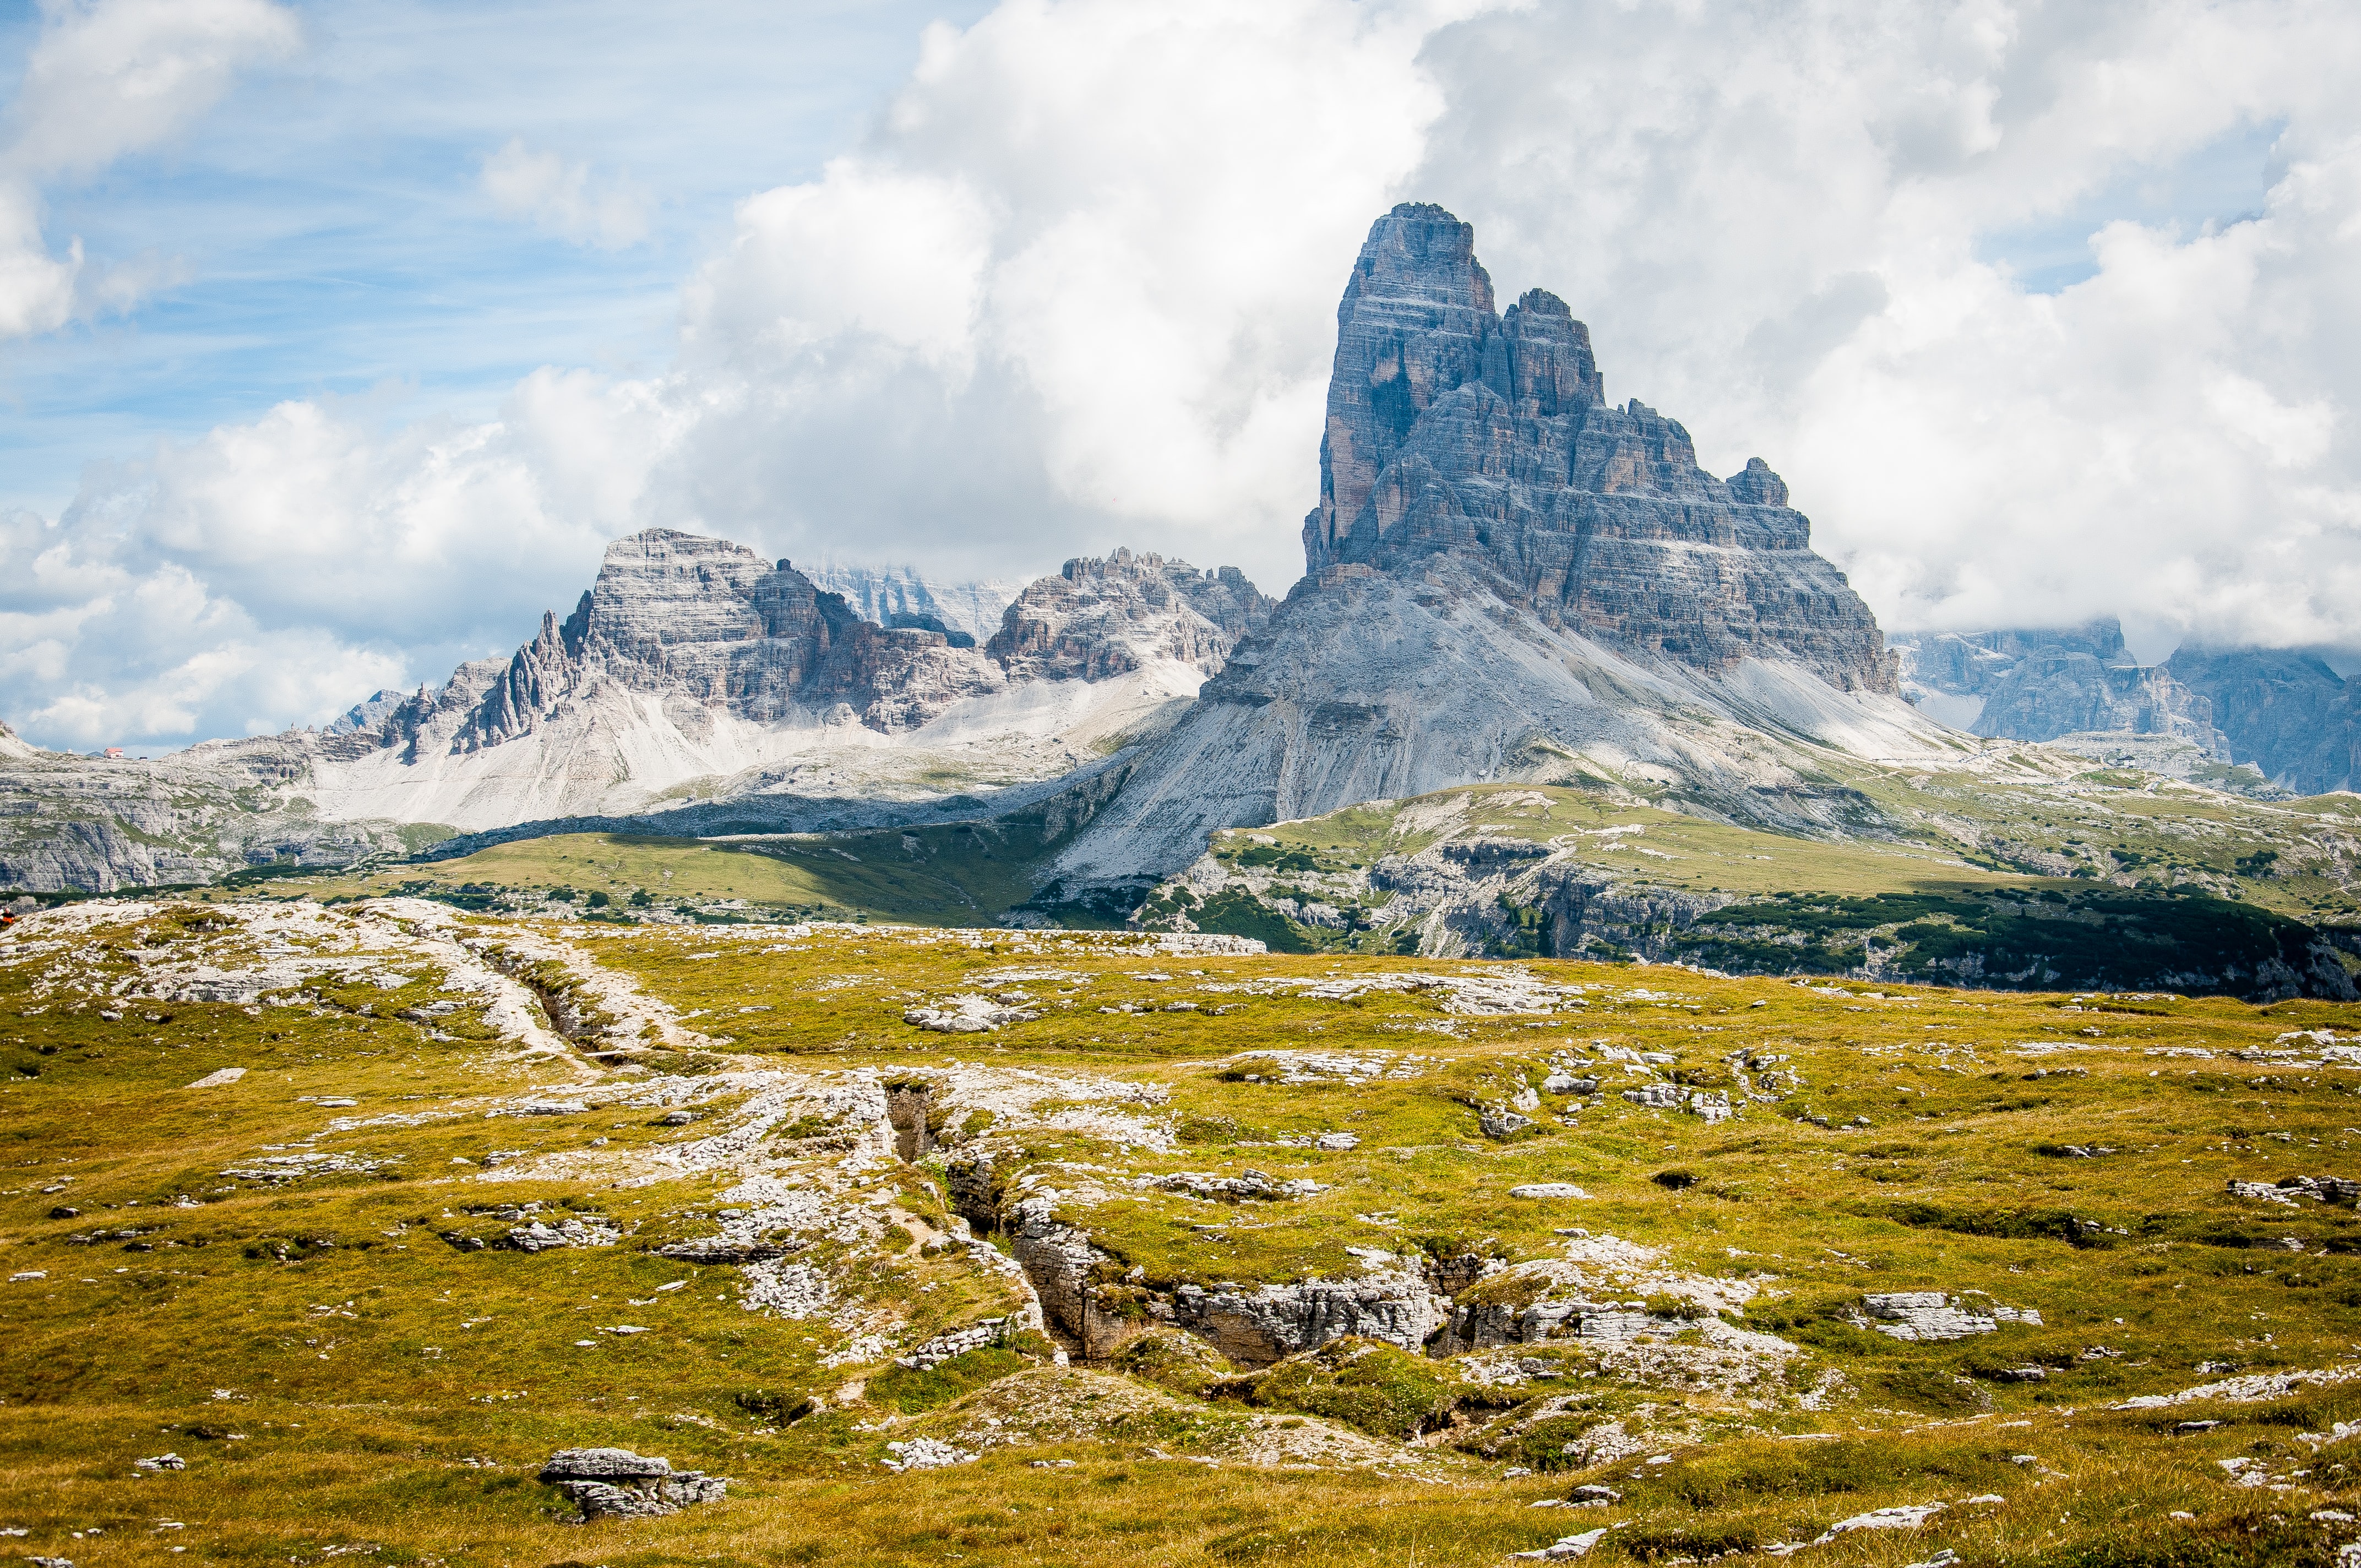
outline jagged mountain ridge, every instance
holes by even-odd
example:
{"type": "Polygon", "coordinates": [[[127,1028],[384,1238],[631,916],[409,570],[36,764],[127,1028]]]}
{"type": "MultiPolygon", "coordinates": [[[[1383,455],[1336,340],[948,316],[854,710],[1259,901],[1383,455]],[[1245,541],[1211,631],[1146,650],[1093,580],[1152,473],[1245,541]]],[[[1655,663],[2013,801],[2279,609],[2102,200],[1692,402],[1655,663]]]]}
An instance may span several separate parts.
{"type": "Polygon", "coordinates": [[[640,810],[669,795],[736,795],[781,792],[906,798],[920,775],[962,775],[984,786],[1049,777],[1082,764],[1104,738],[1150,729],[1189,696],[1268,605],[1234,569],[1226,576],[1124,550],[1032,585],[1004,611],[1002,630],[985,648],[954,646],[944,631],[877,626],[793,568],[708,536],[651,529],[610,545],[597,582],[563,622],[548,613],[539,632],[478,695],[476,666],[466,667],[442,693],[421,693],[374,728],[335,739],[335,754],[355,763],[330,813],[433,820],[472,831],[534,819],[640,810]],[[1227,618],[1230,629],[1197,611],[1198,599],[1227,618]]]}
{"type": "Polygon", "coordinates": [[[1489,276],[1473,252],[1473,229],[1437,206],[1404,203],[1372,227],[1339,304],[1339,334],[1321,451],[1322,499],[1303,524],[1307,570],[1315,578],[1348,563],[1412,573],[1422,557],[1448,552],[1489,566],[1540,623],[1715,673],[1765,655],[1802,663],[1839,689],[1894,693],[1896,677],[1871,612],[1833,565],[1809,550],[1809,521],[1787,507],[1787,487],[1759,457],[1726,482],[1702,470],[1685,427],[1639,402],[1609,406],[1587,328],[1557,297],[1536,288],[1496,315],[1489,276]]]}
{"type": "Polygon", "coordinates": [[[1500,778],[1638,780],[1681,789],[1708,814],[1806,832],[1835,829],[1842,809],[1813,788],[1815,748],[1873,756],[1959,756],[1965,743],[1905,704],[1874,618],[1834,566],[1809,550],[1809,524],[1760,458],[1726,482],[1700,470],[1686,430],[1639,403],[1608,406],[1586,328],[1556,297],[1533,290],[1499,315],[1468,226],[1438,207],[1403,203],[1374,225],[1345,289],[1321,458],[1321,500],[1303,524],[1308,571],[1262,631],[1250,638],[1053,869],[1064,891],[1172,872],[1202,852],[1209,830],[1315,816],[1353,803],[1500,778]]]}
{"type": "Polygon", "coordinates": [[[793,568],[719,539],[652,529],[610,545],[597,581],[564,620],[546,613],[537,635],[510,657],[463,663],[441,687],[375,696],[324,730],[203,745],[151,764],[31,751],[0,770],[0,886],[96,888],[207,878],[261,861],[334,864],[423,842],[415,828],[485,832],[543,820],[632,818],[724,797],[749,803],[737,817],[796,826],[884,825],[901,808],[935,810],[959,799],[973,816],[991,794],[1088,773],[1108,751],[1161,732],[1272,607],[1235,568],[1211,572],[1123,550],[1031,585],[1006,607],[992,645],[958,647],[943,630],[876,625],[793,568]]]}
{"type": "Polygon", "coordinates": [[[2282,649],[2182,647],[2160,665],[2140,665],[2127,649],[2117,619],[2104,616],[2074,627],[1939,632],[1897,638],[1906,694],[1926,711],[1958,728],[1983,735],[2101,747],[2109,736],[2161,737],[2178,740],[2205,758],[2252,767],[2274,784],[2304,795],[2361,788],[2361,694],[2316,656],[2282,649]]]}

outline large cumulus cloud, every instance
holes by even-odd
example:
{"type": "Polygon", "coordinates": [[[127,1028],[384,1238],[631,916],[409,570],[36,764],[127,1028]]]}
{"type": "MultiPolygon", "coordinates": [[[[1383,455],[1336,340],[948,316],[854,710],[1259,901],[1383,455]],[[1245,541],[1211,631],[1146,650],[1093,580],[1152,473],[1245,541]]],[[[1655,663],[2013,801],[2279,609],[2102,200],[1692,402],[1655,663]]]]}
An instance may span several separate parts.
{"type": "Polygon", "coordinates": [[[1122,542],[1244,566],[1275,590],[1301,570],[1295,528],[1311,499],[1335,295],[1368,220],[1396,199],[1438,200],[1471,220],[1502,292],[1545,284],[1592,323],[1609,386],[1681,416],[1718,470],[1768,457],[1890,625],[1974,624],[2126,612],[2160,650],[2180,635],[2361,647],[2353,411],[2361,402],[2354,247],[2361,232],[2361,126],[2345,101],[2361,29],[2328,5],[1833,3],[1702,7],[1664,0],[1495,5],[1013,0],[970,29],[937,28],[868,134],[811,180],[748,196],[713,254],[682,282],[677,358],[652,377],[546,370],[520,386],[494,422],[384,429],[365,407],[301,402],[94,475],[62,517],[13,524],[47,574],[0,606],[0,700],[42,739],[188,738],[321,717],[389,675],[435,678],[456,655],[511,643],[585,582],[605,537],[648,522],[708,529],[783,556],[905,557],[947,573],[1014,574],[1122,542]],[[2018,237],[2047,225],[2090,238],[2086,278],[2049,293],[2028,288],[2018,237]],[[2250,147],[2249,196],[2224,211],[2140,194],[2250,147]],[[182,606],[118,647],[86,630],[143,593],[182,606]],[[269,673],[275,660],[328,673],[306,685],[269,673]]]}

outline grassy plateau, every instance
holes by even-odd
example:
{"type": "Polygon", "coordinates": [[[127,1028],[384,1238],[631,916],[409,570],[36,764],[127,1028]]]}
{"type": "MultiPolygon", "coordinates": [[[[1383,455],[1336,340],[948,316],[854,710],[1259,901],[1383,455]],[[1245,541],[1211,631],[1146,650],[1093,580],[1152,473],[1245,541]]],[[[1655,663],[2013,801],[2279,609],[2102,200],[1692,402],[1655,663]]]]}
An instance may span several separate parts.
{"type": "MultiPolygon", "coordinates": [[[[1599,1563],[2328,1563],[2361,1531],[2361,1233],[2349,1194],[2361,1110],[2361,1008],[2331,1003],[1718,976],[1678,965],[1253,950],[1217,937],[886,925],[821,858],[551,839],[460,862],[238,897],[86,901],[31,915],[0,939],[1,1525],[17,1553],[77,1563],[1491,1563],[1538,1550],[1599,1563]],[[555,1449],[610,1443],[731,1479],[727,1497],[660,1518],[588,1522],[535,1473],[555,1449]],[[1238,1328],[1325,1290],[1360,1311],[1275,1345],[1238,1328]],[[481,890],[531,884],[575,895],[508,909],[481,890]],[[765,918],[779,906],[870,913],[872,924],[765,918]],[[428,879],[483,909],[394,894],[428,879]]],[[[986,847],[871,839],[895,874],[984,877],[986,847]]],[[[1319,852],[1367,866],[1381,856],[1332,829],[1319,852]]],[[[1894,890],[1833,855],[1847,897],[1894,890]]],[[[1640,841],[1732,854],[1742,841],[1657,836],[1640,841]]],[[[1978,887],[2029,873],[1933,868],[1978,887]]]]}

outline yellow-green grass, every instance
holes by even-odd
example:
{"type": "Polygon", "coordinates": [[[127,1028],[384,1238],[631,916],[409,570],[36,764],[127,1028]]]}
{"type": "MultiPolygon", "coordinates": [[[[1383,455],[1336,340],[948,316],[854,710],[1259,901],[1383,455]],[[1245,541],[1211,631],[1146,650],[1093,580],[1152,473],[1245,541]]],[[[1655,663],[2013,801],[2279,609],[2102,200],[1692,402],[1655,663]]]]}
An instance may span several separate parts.
{"type": "Polygon", "coordinates": [[[435,896],[472,885],[542,894],[565,888],[582,897],[603,892],[620,910],[638,893],[660,905],[741,902],[757,906],[939,925],[977,924],[1032,897],[1030,872],[1039,856],[1038,829],[983,822],[840,835],[781,835],[711,840],[614,834],[567,834],[511,841],[448,860],[403,863],[362,873],[326,873],[273,880],[272,888],[285,896],[352,899],[402,892],[435,896]]]}
{"type": "MultiPolygon", "coordinates": [[[[2236,1059],[2296,1029],[2354,1030],[2361,1008],[1723,981],[1678,970],[1532,962],[1523,972],[1586,992],[1549,1016],[1455,1014],[1438,990],[1319,1002],[1277,981],[1498,972],[1472,962],[1153,954],[1093,938],[826,927],[620,928],[534,923],[677,1007],[738,1061],[924,1080],[951,1061],[1116,1076],[1167,1089],[1171,1153],[1042,1127],[992,1131],[1005,1181],[1060,1161],[1137,1172],[1262,1170],[1330,1184],[1306,1200],[1220,1206],[1148,1192],[1059,1212],[1149,1287],[1350,1272],[1347,1245],[1548,1257],[1571,1226],[1662,1248],[1669,1267],[1765,1280],[1745,1320],[1803,1347],[1795,1387],[1830,1368],[1846,1381],[1823,1409],[1620,1381],[1587,1344],[1550,1347],[1598,1420],[1651,1407],[1655,1446],[1590,1471],[1550,1469],[1564,1424],[1515,1433],[1516,1411],[1476,1409],[1424,1478],[1198,1464],[1148,1426],[900,1477],[880,1468],[884,1441],[955,1425],[964,1403],[898,1411],[848,1391],[879,1365],[820,1365],[829,1331],[742,1310],[736,1273],[645,1252],[712,1210],[714,1178],[485,1183],[454,1162],[500,1149],[632,1155],[704,1135],[647,1112],[486,1118],[501,1098],[603,1072],[500,1049],[473,1009],[426,1028],[353,1011],[383,992],[326,983],[306,1006],[129,1003],[120,1023],[97,1020],[98,992],[138,972],[132,954],[186,939],[154,919],[93,939],[89,977],[36,998],[34,962],[0,964],[0,1040],[7,1044],[0,1271],[49,1277],[4,1286],[10,1331],[0,1354],[0,1525],[28,1530],[20,1549],[79,1563],[321,1561],[329,1548],[373,1542],[364,1560],[493,1564],[793,1562],[1489,1563],[1581,1529],[1615,1524],[1591,1561],[1659,1561],[1797,1541],[1869,1508],[1943,1499],[1953,1506],[1920,1530],[1861,1531],[1810,1550],[1812,1563],[1903,1564],[1949,1544],[1970,1563],[2306,1562],[2345,1539],[2308,1522],[2311,1508],[2352,1506],[2349,1442],[2313,1453],[2296,1435],[2361,1419],[2361,1394],[2329,1387],[2271,1402],[2110,1413],[2104,1405],[2237,1372],[2337,1366],[2361,1337],[2361,1257],[2323,1250],[2361,1239],[2350,1210],[2232,1200],[2224,1179],[2351,1174],[2358,1074],[2236,1059]],[[1503,1143],[1482,1136],[1475,1112],[1600,1040],[1675,1056],[1667,1068],[1710,1085],[1736,1048],[1789,1057],[1808,1087],[1718,1125],[1615,1099],[1503,1143]],[[736,1477],[730,1500],[660,1521],[574,1527],[531,1472],[553,1448],[609,1441],[736,1477]],[[536,1254],[458,1251],[438,1237],[484,1200],[566,1201],[639,1226],[621,1247],[536,1254]],[[2045,1321],[1963,1342],[1905,1345],[1844,1321],[1864,1289],[1980,1288],[2045,1321]],[[1073,978],[1021,981],[1044,1014],[979,1037],[924,1034],[901,1014],[1019,967],[1073,978]],[[1246,1081],[1239,1051],[1382,1050],[1427,1058],[1418,1077],[1351,1086],[1246,1081]],[[318,1134],[314,1147],[391,1163],[275,1189],[218,1173],[318,1134]],[[2233,1486],[2216,1461],[2239,1456],[2308,1473],[2288,1494],[2233,1486]],[[1610,1510],[1532,1509],[1589,1479],[1625,1492],[1610,1510]],[[844,1408],[781,1427],[757,1410],[813,1394],[844,1408]],[[1576,1181],[1589,1200],[1517,1200],[1510,1186],[1576,1181]],[[327,1133],[326,1123],[427,1111],[466,1113],[327,1133]],[[170,1449],[188,1471],[136,1478],[129,1461],[170,1449]],[[1360,1146],[1322,1152],[1278,1140],[1342,1129],[1360,1146]],[[216,1090],[181,1087],[231,1064],[247,1076],[216,1090]],[[1994,1368],[2032,1364],[2046,1382],[1994,1383],[1994,1368]],[[2040,1151],[2070,1144],[2120,1150],[2094,1160],[2040,1151]],[[148,1234],[73,1245],[100,1224],[148,1234]],[[2071,1245],[2058,1216],[2102,1225],[2071,1245]]],[[[973,1268],[898,1253],[840,1262],[925,1332],[1003,1308],[973,1268]]],[[[1296,1379],[1217,1403],[1214,1413],[1357,1408],[1296,1379]]],[[[939,1215],[940,1159],[891,1176],[905,1208],[939,1215]]]]}
{"type": "Polygon", "coordinates": [[[2361,803],[2342,795],[2268,805],[2214,795],[2084,786],[2070,793],[1995,783],[1974,775],[1916,775],[1921,782],[1865,773],[1852,782],[1916,831],[1903,839],[1808,839],[1733,826],[1636,798],[1557,786],[1475,785],[1406,801],[1355,806],[1323,817],[1214,834],[1215,853],[1234,857],[1258,839],[1304,850],[1328,869],[1366,868],[1386,854],[1413,854],[1445,836],[1474,832],[1533,840],[1637,828],[1622,846],[1576,844],[1581,861],[1674,888],[1746,894],[1805,891],[1852,895],[1957,887],[2044,885],[2059,879],[2009,867],[1990,850],[1923,825],[1943,817],[2004,839],[2008,849],[2077,853],[2098,870],[2098,854],[2121,847],[2141,860],[2112,861],[2102,869],[2163,886],[2173,872],[2213,878],[2263,905],[2301,917],[2361,916],[2361,894],[2315,870],[2295,873],[2293,865],[2327,864],[2307,840],[2361,830],[2361,803]],[[2268,872],[2241,870],[2240,861],[2266,850],[2279,857],[2268,872]]]}

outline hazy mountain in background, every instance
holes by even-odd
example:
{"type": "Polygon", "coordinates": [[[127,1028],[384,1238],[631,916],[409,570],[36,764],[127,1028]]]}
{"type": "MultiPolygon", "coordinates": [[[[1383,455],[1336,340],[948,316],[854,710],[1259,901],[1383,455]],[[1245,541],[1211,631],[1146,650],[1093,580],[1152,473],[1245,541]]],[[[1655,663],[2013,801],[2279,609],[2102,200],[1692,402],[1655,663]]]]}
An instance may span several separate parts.
{"type": "MultiPolygon", "coordinates": [[[[2037,741],[2075,741],[2100,748],[2109,736],[2158,737],[2184,742],[2188,752],[2216,762],[2249,765],[2281,788],[2302,795],[2361,788],[2361,693],[2317,657],[2290,650],[2182,648],[2162,664],[2141,666],[2126,649],[2118,620],[2109,616],[2074,627],[1896,636],[1905,690],[1925,713],[1972,733],[2037,741]]],[[[2166,753],[2151,746],[2141,752],[2145,765],[2158,765],[2166,753]]]]}
{"type": "Polygon", "coordinates": [[[803,569],[817,589],[840,595],[857,614],[882,626],[904,625],[924,628],[929,620],[937,623],[930,629],[965,635],[979,645],[999,630],[1003,611],[1027,585],[1021,579],[954,582],[929,577],[910,565],[874,566],[830,560],[803,569]]]}

